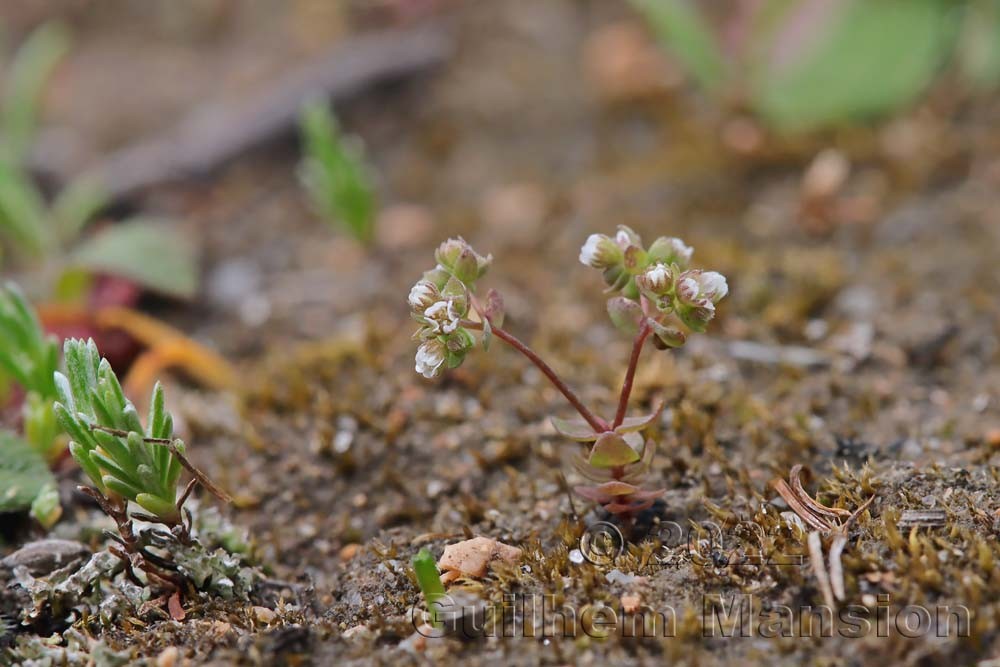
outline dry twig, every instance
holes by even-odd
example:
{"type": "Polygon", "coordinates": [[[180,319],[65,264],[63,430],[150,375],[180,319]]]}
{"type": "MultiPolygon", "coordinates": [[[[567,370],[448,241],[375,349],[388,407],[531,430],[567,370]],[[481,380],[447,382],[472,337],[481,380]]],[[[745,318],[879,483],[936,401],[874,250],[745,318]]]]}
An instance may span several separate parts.
{"type": "Polygon", "coordinates": [[[801,479],[803,465],[794,465],[789,474],[789,483],[780,478],[771,481],[772,485],[802,522],[812,528],[807,539],[811,565],[825,603],[832,608],[838,600],[843,601],[846,597],[841,556],[847,542],[847,532],[850,527],[875,499],[874,495],[853,512],[845,509],[828,507],[818,502],[805,491],[801,479]],[[824,562],[822,539],[823,535],[833,535],[829,551],[829,567],[824,562]]]}

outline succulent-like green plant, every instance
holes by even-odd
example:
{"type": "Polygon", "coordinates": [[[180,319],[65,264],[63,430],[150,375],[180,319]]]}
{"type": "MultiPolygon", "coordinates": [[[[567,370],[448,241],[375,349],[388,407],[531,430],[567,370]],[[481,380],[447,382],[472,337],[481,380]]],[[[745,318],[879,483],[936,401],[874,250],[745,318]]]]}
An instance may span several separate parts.
{"type": "Polygon", "coordinates": [[[305,156],[300,165],[300,178],[319,214],[331,224],[336,224],[358,241],[367,244],[372,241],[377,203],[371,172],[365,161],[363,148],[357,138],[343,136],[335,118],[327,106],[318,102],[310,102],[303,107],[300,118],[300,128],[305,156]]]}
{"type": "Polygon", "coordinates": [[[138,504],[160,522],[171,526],[179,524],[182,518],[177,495],[177,487],[182,468],[184,442],[173,438],[173,418],[164,406],[163,388],[158,382],[154,388],[146,428],[142,425],[136,408],[125,396],[119,381],[107,360],[101,358],[94,342],[72,339],[65,342],[66,375],[56,372],[55,381],[58,398],[54,408],[59,423],[70,437],[70,452],[103,497],[112,500],[124,499],[138,504]]]}
{"type": "Polygon", "coordinates": [[[62,452],[65,445],[59,437],[60,431],[54,417],[52,402],[56,396],[54,374],[59,369],[60,357],[56,339],[45,334],[36,315],[18,286],[9,282],[0,289],[0,368],[5,376],[17,383],[25,393],[22,411],[23,427],[25,438],[47,461],[52,462],[62,452]]]}
{"type": "Polygon", "coordinates": [[[30,508],[31,515],[45,527],[51,527],[59,518],[61,511],[55,480],[49,468],[65,450],[65,442],[54,416],[55,385],[53,375],[59,367],[60,358],[57,344],[54,338],[44,333],[36,315],[19,288],[14,283],[8,283],[0,288],[0,378],[3,382],[16,384],[23,393],[21,408],[21,434],[0,430],[0,511],[22,511],[30,508]]]}
{"type": "Polygon", "coordinates": [[[694,249],[674,237],[659,237],[646,247],[637,233],[621,225],[613,238],[602,234],[592,234],[581,248],[579,259],[583,264],[600,270],[612,296],[606,304],[610,318],[619,329],[635,338],[613,420],[605,420],[587,407],[554,370],[527,345],[503,329],[504,309],[500,294],[490,289],[482,303],[476,299],[476,282],[484,274],[493,257],[478,255],[463,238],[446,240],[435,253],[436,266],[411,288],[408,300],[412,316],[420,325],[414,337],[421,342],[416,354],[415,370],[428,378],[461,364],[476,344],[472,331],[481,331],[484,349],[495,336],[525,355],[567,399],[583,419],[570,420],[552,419],[555,428],[567,438],[589,444],[588,458],[576,456],[573,463],[583,476],[598,484],[576,487],[577,493],[604,506],[608,512],[628,518],[651,505],[665,491],[641,489],[642,477],[652,462],[655,445],[639,433],[657,420],[663,405],[644,417],[625,417],[639,358],[647,339],[662,350],[680,347],[686,342],[687,332],[703,332],[716,313],[716,304],[729,293],[726,278],[717,272],[687,268],[694,249]]]}

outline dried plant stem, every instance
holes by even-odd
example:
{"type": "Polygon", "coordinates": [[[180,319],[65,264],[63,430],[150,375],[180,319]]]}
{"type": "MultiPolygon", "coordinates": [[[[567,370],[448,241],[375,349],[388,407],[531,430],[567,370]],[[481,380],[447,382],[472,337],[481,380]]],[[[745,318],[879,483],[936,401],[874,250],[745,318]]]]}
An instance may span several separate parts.
{"type": "Polygon", "coordinates": [[[629,363],[622,387],[616,414],[612,428],[616,428],[622,424],[625,418],[628,403],[634,382],[634,378],[639,358],[644,344],[652,330],[648,323],[645,319],[638,332],[634,341],[629,363]]]}
{"type": "MultiPolygon", "coordinates": [[[[611,430],[607,422],[592,413],[566,383],[558,376],[554,370],[529,347],[513,335],[499,327],[491,326],[492,334],[520,352],[530,360],[566,398],[570,403],[595,431],[599,433],[611,430]]],[[[481,322],[463,321],[462,326],[471,329],[484,330],[481,322]]]]}
{"type": "MultiPolygon", "coordinates": [[[[173,440],[168,439],[143,437],[144,442],[166,447],[178,459],[180,463],[197,481],[204,488],[221,501],[228,504],[233,500],[228,494],[216,485],[199,469],[195,466],[178,449],[173,440]]],[[[114,429],[92,424],[91,429],[105,432],[120,437],[128,437],[129,432],[119,429],[114,429]]],[[[190,492],[190,488],[183,494],[182,499],[186,499],[190,492]]]]}

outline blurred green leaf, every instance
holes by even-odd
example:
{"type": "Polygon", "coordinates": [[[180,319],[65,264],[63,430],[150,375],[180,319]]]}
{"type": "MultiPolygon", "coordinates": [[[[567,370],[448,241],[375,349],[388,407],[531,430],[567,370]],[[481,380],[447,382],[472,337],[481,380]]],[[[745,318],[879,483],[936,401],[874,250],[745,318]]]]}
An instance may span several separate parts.
{"type": "Polygon", "coordinates": [[[27,510],[47,485],[55,485],[55,480],[42,455],[25,442],[10,432],[0,431],[0,512],[15,512],[27,510]]]}
{"type": "Polygon", "coordinates": [[[62,514],[62,510],[57,486],[53,481],[43,486],[33,500],[30,509],[30,515],[47,530],[51,528],[58,520],[62,514]]]}
{"type": "Polygon", "coordinates": [[[722,52],[709,24],[702,16],[694,3],[687,0],[631,0],[632,5],[643,14],[661,42],[691,73],[702,87],[711,90],[723,84],[726,73],[726,65],[722,52]]]}
{"type": "Polygon", "coordinates": [[[970,3],[964,18],[961,36],[958,45],[958,60],[962,75],[971,86],[981,89],[991,88],[1000,83],[1000,0],[979,0],[970,3]]]}
{"type": "Polygon", "coordinates": [[[37,316],[18,286],[12,282],[0,287],[0,366],[6,375],[15,381],[27,392],[37,393],[40,398],[51,400],[55,395],[54,373],[59,366],[59,351],[55,338],[46,334],[43,330],[37,316]]]}
{"type": "Polygon", "coordinates": [[[354,238],[364,243],[369,243],[373,235],[376,201],[374,189],[361,146],[343,137],[334,116],[325,104],[314,102],[305,105],[300,116],[300,128],[305,156],[300,167],[300,178],[321,215],[329,221],[339,224],[354,238]]]}
{"type": "Polygon", "coordinates": [[[16,249],[21,252],[40,256],[51,245],[52,233],[47,216],[46,206],[41,194],[27,176],[15,165],[0,160],[0,229],[7,238],[16,245],[16,249]]]}
{"type": "Polygon", "coordinates": [[[103,187],[96,181],[86,176],[82,176],[73,180],[59,192],[52,204],[50,214],[58,228],[59,235],[64,242],[70,242],[77,238],[87,224],[107,204],[107,194],[103,187]]]}
{"type": "Polygon", "coordinates": [[[82,242],[70,253],[69,265],[125,278],[147,289],[178,298],[189,299],[196,295],[198,284],[198,266],[194,246],[162,220],[146,219],[135,219],[109,226],[82,242]]]}
{"type": "Polygon", "coordinates": [[[889,111],[912,100],[928,86],[951,47],[956,15],[953,4],[943,0],[849,0],[837,5],[836,13],[816,36],[804,43],[804,51],[785,59],[784,66],[759,66],[751,90],[752,105],[774,125],[787,129],[801,129],[862,118],[889,111]]]}
{"type": "Polygon", "coordinates": [[[0,114],[5,158],[18,165],[30,147],[37,126],[38,108],[42,92],[53,71],[69,50],[70,41],[68,32],[64,26],[50,23],[37,28],[20,47],[10,68],[4,87],[4,103],[0,114]]]}

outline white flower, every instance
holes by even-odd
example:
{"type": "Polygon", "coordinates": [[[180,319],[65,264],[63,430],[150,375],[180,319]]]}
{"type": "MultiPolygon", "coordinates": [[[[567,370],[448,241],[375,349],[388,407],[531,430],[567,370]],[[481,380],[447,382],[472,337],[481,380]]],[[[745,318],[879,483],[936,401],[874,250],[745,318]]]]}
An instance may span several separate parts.
{"type": "Polygon", "coordinates": [[[436,286],[428,280],[419,280],[411,289],[408,299],[408,303],[413,310],[418,312],[423,311],[436,302],[440,295],[436,286]]]}
{"type": "Polygon", "coordinates": [[[725,277],[720,273],[713,271],[709,271],[701,274],[699,278],[701,296],[710,300],[713,304],[718,302],[728,294],[728,285],[725,277]]]}
{"type": "Polygon", "coordinates": [[[424,315],[430,328],[433,333],[449,334],[455,331],[459,326],[461,321],[460,316],[457,311],[453,299],[448,299],[435,302],[424,311],[424,315]]]}
{"type": "Polygon", "coordinates": [[[601,234],[591,234],[580,250],[579,260],[582,264],[599,269],[606,269],[619,263],[622,258],[621,249],[608,236],[601,234]]]}
{"type": "Polygon", "coordinates": [[[683,302],[689,304],[694,303],[698,298],[700,290],[700,285],[698,281],[696,272],[689,271],[682,274],[677,282],[676,291],[677,297],[683,302]]]}
{"type": "Polygon", "coordinates": [[[722,274],[712,271],[691,270],[683,272],[678,281],[676,291],[678,298],[684,303],[690,305],[701,305],[705,302],[713,304],[717,303],[728,294],[728,287],[726,279],[722,274]]]}
{"type": "Polygon", "coordinates": [[[444,344],[437,340],[433,339],[425,342],[420,345],[415,356],[415,370],[426,378],[430,379],[437,375],[445,359],[446,350],[444,344]]]}

